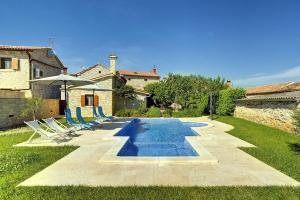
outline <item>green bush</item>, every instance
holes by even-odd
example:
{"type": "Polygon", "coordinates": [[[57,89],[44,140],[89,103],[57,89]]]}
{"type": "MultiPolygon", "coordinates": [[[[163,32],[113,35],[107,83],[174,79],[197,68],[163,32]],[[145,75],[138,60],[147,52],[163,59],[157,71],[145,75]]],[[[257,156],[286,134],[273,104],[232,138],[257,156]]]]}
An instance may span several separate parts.
{"type": "Polygon", "coordinates": [[[162,113],[162,117],[163,117],[167,118],[172,117],[173,111],[172,109],[167,109],[162,113]]]}
{"type": "Polygon", "coordinates": [[[130,109],[124,108],[122,109],[118,111],[117,111],[115,115],[119,117],[129,117],[133,116],[133,109],[130,109]]]}
{"type": "Polygon", "coordinates": [[[173,112],[173,117],[177,118],[188,117],[198,117],[202,116],[202,112],[201,114],[197,109],[186,109],[181,111],[175,112],[173,112]]]}
{"type": "Polygon", "coordinates": [[[197,104],[197,112],[202,115],[203,114],[205,109],[208,105],[209,99],[208,95],[202,95],[199,100],[197,104]]]}
{"type": "Polygon", "coordinates": [[[295,129],[296,133],[300,133],[300,109],[296,109],[294,112],[293,116],[294,122],[295,127],[296,125],[296,131],[295,129]]]}
{"type": "Polygon", "coordinates": [[[234,111],[235,107],[235,101],[244,97],[245,97],[245,90],[241,88],[237,88],[235,89],[231,89],[221,90],[219,93],[218,101],[217,104],[216,113],[219,115],[232,115],[234,111]]]}
{"type": "Polygon", "coordinates": [[[145,105],[140,105],[137,109],[132,109],[133,111],[133,116],[136,117],[141,117],[145,116],[148,110],[149,109],[144,106],[145,105]]]}
{"type": "Polygon", "coordinates": [[[151,107],[151,109],[150,107],[146,113],[146,117],[161,117],[161,113],[159,108],[155,107],[151,107]]]}

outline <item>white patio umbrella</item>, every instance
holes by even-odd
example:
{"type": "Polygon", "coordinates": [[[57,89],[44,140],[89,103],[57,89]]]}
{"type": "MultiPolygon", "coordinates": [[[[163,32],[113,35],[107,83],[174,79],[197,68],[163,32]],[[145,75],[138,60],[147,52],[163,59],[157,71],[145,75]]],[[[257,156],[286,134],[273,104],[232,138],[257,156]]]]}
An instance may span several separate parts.
{"type": "MultiPolygon", "coordinates": [[[[73,87],[69,88],[72,90],[73,89],[88,90],[92,90],[93,92],[92,108],[93,110],[94,105],[94,101],[95,91],[112,91],[112,89],[105,88],[95,84],[88,84],[90,85],[86,85],[77,87],[73,87]]],[[[92,109],[93,116],[94,118],[94,113],[92,109]]]]}
{"type": "Polygon", "coordinates": [[[77,77],[63,74],[59,74],[61,75],[54,76],[38,79],[30,80],[30,82],[46,85],[64,85],[65,93],[66,106],[68,107],[67,94],[67,85],[77,86],[81,86],[91,84],[96,82],[90,80],[77,77]]]}

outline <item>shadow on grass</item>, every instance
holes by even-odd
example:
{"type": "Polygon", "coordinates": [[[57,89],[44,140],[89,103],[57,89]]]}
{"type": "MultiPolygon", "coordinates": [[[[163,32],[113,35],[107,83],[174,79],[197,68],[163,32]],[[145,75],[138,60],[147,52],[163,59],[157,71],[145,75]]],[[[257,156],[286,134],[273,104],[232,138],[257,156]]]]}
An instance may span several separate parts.
{"type": "Polygon", "coordinates": [[[291,151],[295,152],[296,154],[300,154],[300,143],[289,143],[288,145],[291,151]]]}

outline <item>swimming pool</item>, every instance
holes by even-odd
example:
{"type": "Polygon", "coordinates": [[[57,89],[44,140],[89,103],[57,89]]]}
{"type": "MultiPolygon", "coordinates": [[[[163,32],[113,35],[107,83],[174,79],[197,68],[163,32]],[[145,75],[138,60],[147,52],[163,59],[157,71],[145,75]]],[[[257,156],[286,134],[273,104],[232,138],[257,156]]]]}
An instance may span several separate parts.
{"type": "Polygon", "coordinates": [[[198,134],[190,128],[195,127],[207,126],[203,123],[184,123],[177,119],[134,119],[126,126],[118,132],[115,136],[129,136],[129,138],[118,153],[117,156],[199,156],[199,155],[185,138],[185,136],[197,136],[198,134]]]}

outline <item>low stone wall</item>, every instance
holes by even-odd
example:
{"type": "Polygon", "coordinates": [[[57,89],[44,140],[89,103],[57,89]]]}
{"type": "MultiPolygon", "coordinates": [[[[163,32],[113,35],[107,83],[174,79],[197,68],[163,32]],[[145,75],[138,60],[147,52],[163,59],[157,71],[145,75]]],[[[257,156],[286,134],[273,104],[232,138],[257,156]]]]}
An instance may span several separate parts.
{"type": "MultiPolygon", "coordinates": [[[[26,121],[28,120],[32,120],[32,116],[29,114],[25,117],[21,116],[22,110],[24,109],[25,105],[25,99],[23,98],[0,98],[0,129],[1,129],[22,124],[26,121]]],[[[38,119],[50,117],[55,117],[59,116],[59,100],[57,99],[44,99],[43,102],[42,106],[37,116],[38,119]]]]}
{"type": "Polygon", "coordinates": [[[236,106],[234,114],[235,117],[242,118],[251,121],[269,126],[283,130],[292,133],[294,132],[295,128],[293,124],[293,120],[292,115],[293,115],[293,111],[299,104],[295,102],[289,101],[239,101],[236,106]]]}
{"type": "Polygon", "coordinates": [[[0,89],[0,98],[24,98],[25,96],[25,92],[20,91],[16,90],[0,89]]]}

